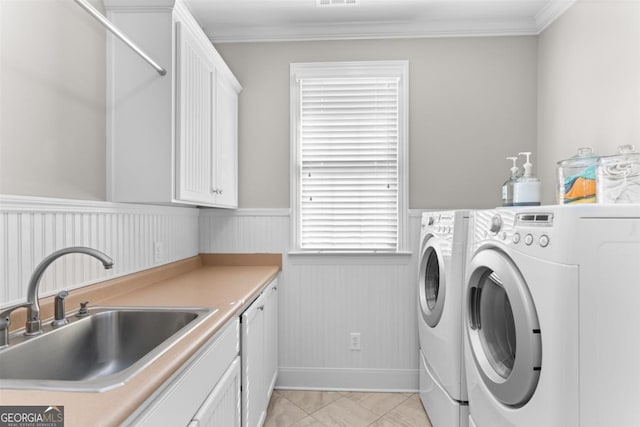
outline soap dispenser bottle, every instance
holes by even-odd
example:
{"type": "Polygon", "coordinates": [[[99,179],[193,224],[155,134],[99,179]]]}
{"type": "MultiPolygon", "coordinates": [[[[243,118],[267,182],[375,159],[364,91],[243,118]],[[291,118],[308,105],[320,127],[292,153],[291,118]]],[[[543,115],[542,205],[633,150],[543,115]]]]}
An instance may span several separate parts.
{"type": "Polygon", "coordinates": [[[510,170],[511,170],[511,175],[509,179],[505,181],[502,187],[502,206],[513,206],[514,202],[513,197],[514,191],[514,187],[515,183],[520,176],[520,170],[517,165],[517,157],[508,157],[505,159],[513,161],[513,165],[510,170]]]}
{"type": "Polygon", "coordinates": [[[518,154],[521,155],[526,156],[526,161],[523,166],[524,172],[522,176],[517,179],[514,185],[513,204],[515,206],[535,206],[540,205],[541,198],[540,193],[541,183],[537,178],[533,176],[532,169],[532,165],[530,161],[531,152],[522,152],[518,154]]]}

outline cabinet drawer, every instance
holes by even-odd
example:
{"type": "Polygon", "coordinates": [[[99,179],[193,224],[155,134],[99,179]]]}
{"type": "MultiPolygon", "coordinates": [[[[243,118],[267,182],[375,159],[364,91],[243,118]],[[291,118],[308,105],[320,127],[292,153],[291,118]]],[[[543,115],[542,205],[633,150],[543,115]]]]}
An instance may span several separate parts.
{"type": "Polygon", "coordinates": [[[239,352],[239,323],[236,318],[189,360],[182,369],[171,377],[160,390],[150,398],[150,403],[133,421],[130,425],[156,427],[161,425],[174,426],[184,426],[188,425],[206,398],[220,379],[239,352]]]}
{"type": "Polygon", "coordinates": [[[189,427],[240,427],[241,423],[240,400],[240,358],[238,355],[203,404],[194,417],[189,427]]]}

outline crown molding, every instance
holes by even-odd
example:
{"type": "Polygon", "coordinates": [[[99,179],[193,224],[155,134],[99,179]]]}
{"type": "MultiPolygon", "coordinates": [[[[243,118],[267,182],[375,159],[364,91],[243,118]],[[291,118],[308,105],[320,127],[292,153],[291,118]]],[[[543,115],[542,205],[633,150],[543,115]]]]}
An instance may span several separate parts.
{"type": "Polygon", "coordinates": [[[510,19],[476,20],[437,19],[420,23],[401,21],[322,23],[298,25],[230,26],[204,27],[207,37],[214,43],[263,42],[310,41],[416,38],[514,36],[537,36],[570,8],[578,0],[549,0],[535,15],[510,19]]]}
{"type": "Polygon", "coordinates": [[[249,28],[234,28],[215,31],[205,28],[206,34],[213,43],[303,41],[332,40],[384,39],[405,38],[448,37],[528,36],[536,34],[536,22],[532,19],[511,20],[487,22],[467,21],[435,21],[425,25],[408,25],[404,22],[400,23],[381,22],[373,23],[346,23],[322,25],[291,25],[286,27],[259,27],[249,28]]]}
{"type": "Polygon", "coordinates": [[[577,0],[551,0],[535,15],[536,34],[540,34],[571,7],[575,4],[577,0]]]}

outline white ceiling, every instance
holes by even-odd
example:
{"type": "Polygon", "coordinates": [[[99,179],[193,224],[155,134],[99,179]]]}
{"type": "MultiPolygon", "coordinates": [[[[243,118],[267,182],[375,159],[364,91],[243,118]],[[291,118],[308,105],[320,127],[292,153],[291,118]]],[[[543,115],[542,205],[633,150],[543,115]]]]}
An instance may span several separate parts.
{"type": "Polygon", "coordinates": [[[451,36],[522,35],[539,34],[542,30],[571,6],[576,0],[358,0],[359,4],[354,6],[316,7],[316,0],[184,0],[211,40],[215,42],[305,40],[451,36]]]}

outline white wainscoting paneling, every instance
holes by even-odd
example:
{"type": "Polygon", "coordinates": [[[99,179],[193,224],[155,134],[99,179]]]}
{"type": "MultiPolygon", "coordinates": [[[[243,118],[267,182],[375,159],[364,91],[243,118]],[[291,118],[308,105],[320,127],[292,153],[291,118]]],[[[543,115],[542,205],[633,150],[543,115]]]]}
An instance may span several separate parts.
{"type": "Polygon", "coordinates": [[[64,289],[68,290],[194,256],[198,254],[198,209],[192,208],[137,205],[13,196],[0,196],[0,307],[24,301],[30,275],[39,262],[55,250],[71,246],[88,246],[102,251],[113,259],[114,267],[110,270],[104,270],[100,262],[89,256],[72,254],[64,256],[55,261],[42,277],[40,288],[40,296],[50,295],[64,289]],[[154,256],[154,245],[157,241],[161,246],[159,259],[154,256]]]}
{"type": "Polygon", "coordinates": [[[289,209],[246,209],[232,210],[200,209],[200,253],[287,253],[289,245],[289,209]]]}
{"type": "Polygon", "coordinates": [[[206,209],[200,212],[200,253],[248,253],[274,252],[283,254],[283,269],[279,282],[279,377],[277,387],[284,388],[369,390],[416,390],[418,386],[418,349],[416,285],[420,214],[412,211],[409,225],[411,254],[362,256],[356,255],[288,255],[290,244],[290,219],[288,210],[274,209],[223,211],[206,209]],[[349,350],[349,336],[350,332],[359,332],[361,336],[361,351],[349,350]]]}

